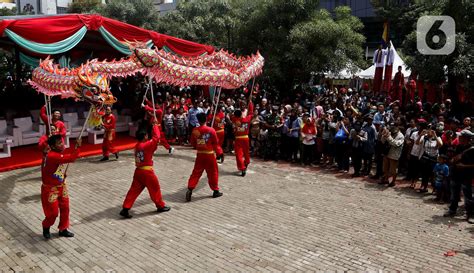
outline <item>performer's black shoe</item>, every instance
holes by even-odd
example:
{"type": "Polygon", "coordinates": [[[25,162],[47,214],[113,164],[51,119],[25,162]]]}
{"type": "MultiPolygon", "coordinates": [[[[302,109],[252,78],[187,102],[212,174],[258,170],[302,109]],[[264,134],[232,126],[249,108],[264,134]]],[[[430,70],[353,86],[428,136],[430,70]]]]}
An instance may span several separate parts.
{"type": "Polygon", "coordinates": [[[74,233],[71,232],[66,229],[65,230],[59,231],[59,236],[62,237],[74,237],[74,233]]]}
{"type": "Polygon", "coordinates": [[[45,239],[51,239],[51,237],[50,228],[43,228],[43,235],[45,239]]]}
{"type": "Polygon", "coordinates": [[[170,211],[168,210],[172,209],[168,206],[163,206],[165,207],[159,208],[157,210],[158,213],[170,211]]]}
{"type": "Polygon", "coordinates": [[[133,217],[133,216],[129,214],[129,209],[127,209],[123,208],[120,212],[119,214],[123,217],[127,219],[129,219],[133,217]]]}
{"type": "Polygon", "coordinates": [[[444,215],[443,213],[443,217],[454,217],[456,216],[456,212],[451,210],[448,210],[444,215]]]}
{"type": "Polygon", "coordinates": [[[213,192],[213,196],[211,197],[216,198],[220,197],[224,194],[218,190],[214,190],[213,192]]]}
{"type": "Polygon", "coordinates": [[[173,154],[174,150],[173,146],[172,148],[171,146],[169,149],[169,154],[173,154]]]}
{"type": "Polygon", "coordinates": [[[224,155],[223,153],[220,157],[220,163],[222,164],[224,161],[224,155]]]}
{"type": "Polygon", "coordinates": [[[186,201],[189,202],[191,201],[192,191],[191,189],[188,189],[186,193],[186,201]]]}
{"type": "Polygon", "coordinates": [[[102,157],[104,158],[100,159],[101,163],[103,161],[105,161],[109,160],[109,157],[102,157]]]}
{"type": "Polygon", "coordinates": [[[241,172],[241,176],[244,177],[245,177],[246,173],[246,170],[242,170],[241,172]]]}
{"type": "Polygon", "coordinates": [[[116,159],[120,158],[119,157],[119,153],[117,152],[115,153],[114,154],[116,159]]]}

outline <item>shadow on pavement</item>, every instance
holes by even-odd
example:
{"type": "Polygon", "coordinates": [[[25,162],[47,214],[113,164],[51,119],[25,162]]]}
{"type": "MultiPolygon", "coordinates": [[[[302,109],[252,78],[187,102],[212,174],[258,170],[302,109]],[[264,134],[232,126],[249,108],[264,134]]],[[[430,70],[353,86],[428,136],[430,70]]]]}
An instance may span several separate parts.
{"type": "MultiPolygon", "coordinates": [[[[13,210],[8,209],[8,202],[17,182],[31,181],[38,180],[38,193],[40,192],[41,178],[37,177],[20,180],[20,178],[36,173],[40,173],[39,167],[22,171],[18,171],[17,174],[10,176],[7,178],[0,180],[0,204],[4,205],[2,209],[5,212],[1,215],[6,216],[0,218],[0,226],[8,233],[10,237],[6,243],[7,245],[11,244],[15,245],[16,244],[8,241],[13,240],[21,244],[29,243],[32,247],[27,250],[33,253],[43,252],[45,251],[36,247],[36,245],[47,244],[51,244],[45,241],[42,236],[41,222],[38,221],[37,229],[33,230],[29,228],[29,225],[22,220],[20,216],[16,215],[13,210]]],[[[24,203],[37,200],[40,201],[40,194],[36,194],[24,197],[20,199],[19,203],[24,203]]],[[[56,252],[47,253],[49,254],[57,256],[61,255],[61,252],[56,252]]]]}
{"type": "MultiPolygon", "coordinates": [[[[163,200],[166,202],[171,201],[175,203],[187,203],[185,199],[185,196],[187,191],[187,187],[184,187],[177,192],[165,194],[163,196],[163,200]]],[[[213,192],[209,189],[207,181],[207,177],[202,177],[204,178],[201,178],[197,186],[193,191],[192,201],[195,201],[207,198],[206,196],[195,196],[196,192],[200,191],[201,189],[206,188],[203,190],[209,190],[209,196],[211,196],[213,192]]]]}
{"type": "Polygon", "coordinates": [[[459,223],[462,223],[467,221],[463,218],[451,217],[445,217],[442,215],[433,215],[431,220],[426,220],[427,223],[434,224],[442,224],[450,226],[448,227],[454,226],[452,227],[457,227],[459,223]]]}

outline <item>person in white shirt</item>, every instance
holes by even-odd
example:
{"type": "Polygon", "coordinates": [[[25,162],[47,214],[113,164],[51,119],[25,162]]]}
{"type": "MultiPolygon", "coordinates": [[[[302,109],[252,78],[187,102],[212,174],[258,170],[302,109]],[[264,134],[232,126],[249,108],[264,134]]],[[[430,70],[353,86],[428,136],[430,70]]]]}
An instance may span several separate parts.
{"type": "Polygon", "coordinates": [[[387,49],[386,50],[386,60],[384,78],[382,91],[386,92],[390,91],[392,76],[393,65],[394,61],[395,51],[391,46],[391,44],[389,44],[387,49]]]}
{"type": "Polygon", "coordinates": [[[417,130],[413,129],[410,134],[407,133],[405,137],[405,143],[411,148],[409,153],[408,168],[406,180],[412,181],[411,182],[410,188],[415,188],[418,180],[420,176],[420,161],[422,149],[422,146],[416,142],[419,137],[419,133],[424,130],[425,130],[427,125],[425,120],[421,119],[417,121],[417,130]]]}
{"type": "Polygon", "coordinates": [[[422,193],[427,192],[428,183],[430,179],[434,187],[434,184],[432,178],[434,165],[436,164],[439,153],[439,149],[442,145],[442,139],[436,135],[436,125],[432,125],[429,130],[423,130],[419,136],[416,143],[422,146],[421,161],[422,185],[418,192],[422,193]]]}
{"type": "Polygon", "coordinates": [[[376,68],[374,76],[374,83],[373,90],[375,94],[379,93],[381,88],[382,82],[383,71],[385,64],[385,62],[386,50],[383,50],[382,45],[379,45],[379,47],[374,53],[373,63],[375,64],[376,68]]]}

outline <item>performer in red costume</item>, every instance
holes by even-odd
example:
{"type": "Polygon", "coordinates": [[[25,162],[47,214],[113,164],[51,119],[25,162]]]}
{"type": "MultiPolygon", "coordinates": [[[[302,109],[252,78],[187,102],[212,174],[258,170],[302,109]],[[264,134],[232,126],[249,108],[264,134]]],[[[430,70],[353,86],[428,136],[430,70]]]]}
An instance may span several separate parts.
{"type": "Polygon", "coordinates": [[[200,125],[199,127],[194,128],[191,136],[191,143],[193,147],[197,149],[197,155],[193,171],[188,181],[188,190],[186,194],[186,201],[191,201],[192,192],[197,185],[204,170],[206,170],[209,186],[213,192],[213,199],[224,195],[219,191],[218,182],[218,169],[216,160],[215,151],[219,157],[218,150],[218,141],[216,133],[213,128],[206,126],[206,116],[203,112],[196,115],[196,116],[200,125]]]}
{"type": "Polygon", "coordinates": [[[42,176],[41,200],[45,218],[42,223],[43,229],[43,234],[44,238],[51,239],[50,228],[54,223],[59,213],[60,214],[59,229],[59,236],[64,237],[72,237],[75,235],[68,231],[69,225],[69,200],[66,179],[67,163],[74,162],[79,156],[79,149],[77,149],[81,144],[81,139],[77,139],[76,148],[71,154],[64,154],[64,145],[60,135],[52,135],[48,140],[48,144],[51,150],[44,156],[41,170],[42,176]]]}
{"type": "Polygon", "coordinates": [[[395,75],[393,82],[393,88],[394,92],[392,98],[394,100],[399,100],[401,103],[402,99],[402,90],[405,84],[404,81],[404,75],[402,72],[402,66],[398,66],[398,71],[395,75]]]}
{"type": "Polygon", "coordinates": [[[132,218],[129,212],[135,201],[144,189],[147,188],[150,197],[157,207],[157,212],[165,212],[170,210],[170,207],[166,206],[162,198],[160,186],[158,179],[153,169],[153,155],[157,148],[160,138],[160,132],[158,127],[155,123],[152,128],[152,138],[150,141],[146,132],[141,130],[136,133],[136,137],[138,141],[134,149],[136,170],[135,170],[132,184],[127,194],[123,204],[123,208],[119,214],[125,218],[132,218]]]}
{"type": "Polygon", "coordinates": [[[222,148],[223,142],[224,144],[225,133],[224,129],[225,125],[225,115],[221,108],[219,107],[217,111],[218,111],[214,119],[214,123],[212,124],[213,116],[213,111],[210,111],[207,118],[208,123],[212,125],[211,125],[216,132],[217,138],[218,138],[218,142],[217,151],[216,150],[217,157],[216,159],[221,161],[222,164],[224,161],[224,156],[222,148]]]}
{"type": "Polygon", "coordinates": [[[113,142],[115,138],[116,119],[112,112],[111,106],[107,106],[106,109],[106,114],[102,117],[102,121],[103,125],[105,131],[102,145],[103,157],[100,161],[105,161],[109,160],[109,154],[112,153],[115,155],[116,159],[119,157],[118,152],[115,148],[113,142]]]}
{"type": "Polygon", "coordinates": [[[248,107],[248,109],[243,112],[243,114],[241,110],[236,110],[232,119],[234,129],[235,139],[235,151],[237,167],[243,178],[246,174],[246,170],[250,162],[249,145],[249,133],[250,123],[252,119],[253,115],[253,104],[251,100],[252,97],[250,95],[250,101],[248,107]]]}
{"type": "MultiPolygon", "coordinates": [[[[46,134],[42,136],[41,136],[39,140],[38,146],[39,150],[43,153],[43,157],[47,155],[47,154],[50,150],[50,148],[48,144],[48,140],[49,136],[50,135],[46,134]]],[[[54,135],[56,131],[56,129],[54,125],[51,125],[51,131],[52,135],[54,135]]]]}
{"type": "MultiPolygon", "coordinates": [[[[172,154],[174,150],[167,141],[161,125],[163,118],[163,111],[160,106],[159,104],[155,104],[156,123],[159,129],[160,135],[164,137],[160,137],[160,145],[161,143],[163,147],[169,151],[169,154],[172,154]]],[[[153,105],[149,100],[145,99],[145,103],[141,105],[145,110],[147,113],[150,126],[151,125],[155,123],[155,117],[153,113],[154,112],[153,105]]]]}
{"type": "Polygon", "coordinates": [[[46,135],[59,134],[61,137],[64,144],[65,140],[67,131],[64,123],[60,120],[61,116],[61,115],[60,111],[54,110],[52,116],[51,125],[55,127],[55,132],[51,132],[51,134],[49,132],[49,121],[48,117],[46,113],[46,106],[43,106],[40,111],[40,117],[45,125],[46,125],[46,135]]]}

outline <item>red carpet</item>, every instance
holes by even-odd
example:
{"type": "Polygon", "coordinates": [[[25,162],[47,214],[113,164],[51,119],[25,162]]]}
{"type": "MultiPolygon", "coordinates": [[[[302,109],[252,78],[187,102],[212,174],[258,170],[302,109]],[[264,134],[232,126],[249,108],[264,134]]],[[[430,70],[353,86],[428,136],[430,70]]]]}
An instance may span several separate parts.
{"type": "MultiPolygon", "coordinates": [[[[12,155],[10,158],[0,158],[0,172],[10,171],[11,170],[35,166],[40,166],[42,158],[42,154],[39,150],[37,145],[29,145],[27,146],[14,147],[11,151],[12,155]]],[[[87,143],[87,137],[82,138],[82,145],[80,149],[80,157],[94,156],[102,154],[102,145],[98,144],[94,145],[87,143]]],[[[131,137],[124,133],[125,134],[118,133],[114,144],[116,148],[120,151],[124,150],[131,149],[135,146],[136,142],[135,138],[131,137]]],[[[73,146],[75,142],[73,139],[71,142],[71,146],[73,146]]],[[[69,152],[68,148],[65,152],[69,152]]]]}

